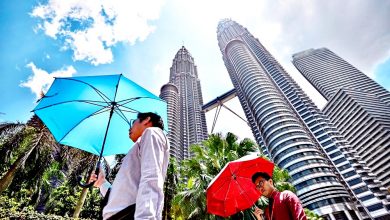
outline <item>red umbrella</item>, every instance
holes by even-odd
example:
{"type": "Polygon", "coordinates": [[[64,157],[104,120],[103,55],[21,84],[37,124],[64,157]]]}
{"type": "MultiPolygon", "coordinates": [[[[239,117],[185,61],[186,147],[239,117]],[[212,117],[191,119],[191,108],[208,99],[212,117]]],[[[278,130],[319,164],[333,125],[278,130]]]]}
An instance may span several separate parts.
{"type": "Polygon", "coordinates": [[[219,216],[226,217],[230,216],[238,212],[249,208],[260,198],[261,194],[255,187],[251,179],[252,175],[258,172],[264,172],[272,176],[274,165],[273,163],[265,159],[255,156],[246,156],[237,160],[229,162],[225,166],[211,182],[208,187],[206,195],[207,199],[207,209],[208,213],[214,214],[219,216]]]}

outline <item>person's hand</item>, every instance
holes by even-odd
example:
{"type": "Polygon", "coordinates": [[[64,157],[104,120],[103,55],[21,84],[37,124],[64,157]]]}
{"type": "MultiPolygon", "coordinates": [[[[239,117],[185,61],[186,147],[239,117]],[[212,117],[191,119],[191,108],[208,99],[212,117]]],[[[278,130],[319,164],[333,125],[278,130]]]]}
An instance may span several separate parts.
{"type": "Polygon", "coordinates": [[[264,212],[262,211],[264,210],[257,208],[259,207],[255,207],[255,211],[253,213],[257,219],[258,220],[263,220],[262,216],[264,212]]]}
{"type": "Polygon", "coordinates": [[[89,180],[89,183],[94,182],[95,182],[93,186],[98,188],[99,187],[107,181],[105,178],[105,174],[103,170],[103,167],[100,167],[99,171],[99,175],[97,176],[94,171],[93,173],[92,173],[89,180]]]}

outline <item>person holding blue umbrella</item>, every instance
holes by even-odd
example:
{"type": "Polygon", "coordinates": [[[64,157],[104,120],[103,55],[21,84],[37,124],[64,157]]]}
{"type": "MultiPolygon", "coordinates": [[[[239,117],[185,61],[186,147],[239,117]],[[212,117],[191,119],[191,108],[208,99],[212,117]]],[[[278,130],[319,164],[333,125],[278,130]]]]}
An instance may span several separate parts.
{"type": "Polygon", "coordinates": [[[100,188],[103,195],[107,196],[108,202],[103,211],[103,219],[135,218],[161,219],[163,203],[163,185],[169,159],[169,143],[163,131],[167,121],[167,103],[129,79],[121,75],[105,75],[56,78],[45,95],[39,101],[33,112],[42,120],[53,135],[57,142],[66,146],[72,146],[99,156],[96,165],[95,173],[88,184],[78,183],[82,187],[87,188],[94,185],[100,188]],[[102,157],[116,154],[127,154],[112,186],[104,179],[104,173],[99,171],[102,157]]]}
{"type": "Polygon", "coordinates": [[[139,113],[137,118],[133,123],[129,131],[129,137],[135,144],[123,160],[121,167],[112,185],[106,179],[102,168],[99,175],[92,174],[90,181],[95,181],[94,186],[100,188],[100,192],[104,195],[107,202],[103,210],[103,219],[161,219],[164,198],[163,191],[164,180],[166,175],[169,158],[169,143],[163,131],[164,126],[161,117],[153,113],[139,113]]]}

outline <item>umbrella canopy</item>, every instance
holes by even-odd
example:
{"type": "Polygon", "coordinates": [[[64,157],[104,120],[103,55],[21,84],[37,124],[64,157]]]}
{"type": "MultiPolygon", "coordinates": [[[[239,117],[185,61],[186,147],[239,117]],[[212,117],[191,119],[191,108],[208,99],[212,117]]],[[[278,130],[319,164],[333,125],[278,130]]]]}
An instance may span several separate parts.
{"type": "Polygon", "coordinates": [[[130,126],[130,121],[135,118],[139,112],[151,112],[159,114],[162,118],[167,129],[167,106],[166,102],[122,75],[86,76],[78,77],[56,78],[48,91],[33,111],[45,124],[59,143],[81,149],[96,155],[103,156],[118,154],[126,154],[132,146],[132,142],[129,138],[128,133],[130,126]]]}
{"type": "Polygon", "coordinates": [[[249,208],[260,198],[261,194],[255,187],[251,179],[252,175],[258,172],[264,172],[272,176],[274,165],[273,163],[265,159],[255,156],[246,156],[237,160],[227,163],[217,176],[212,180],[207,189],[206,195],[207,201],[207,211],[212,214],[218,215],[224,217],[230,216],[238,212],[249,208]]]}

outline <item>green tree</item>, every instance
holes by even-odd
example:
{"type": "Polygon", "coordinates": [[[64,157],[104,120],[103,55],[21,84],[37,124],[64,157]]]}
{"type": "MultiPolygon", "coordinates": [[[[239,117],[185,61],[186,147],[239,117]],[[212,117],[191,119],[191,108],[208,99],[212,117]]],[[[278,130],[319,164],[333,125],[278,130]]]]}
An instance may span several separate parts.
{"type": "Polygon", "coordinates": [[[167,177],[164,184],[164,206],[162,215],[162,219],[167,220],[171,220],[172,216],[170,215],[171,211],[173,197],[175,196],[177,190],[178,178],[179,178],[178,174],[179,170],[178,165],[176,159],[171,157],[170,160],[167,171],[167,177]]]}
{"type": "Polygon", "coordinates": [[[22,123],[2,123],[4,124],[0,124],[0,176],[4,176],[3,175],[9,168],[13,154],[15,154],[15,150],[22,142],[26,135],[23,131],[25,129],[26,125],[22,123]]]}
{"type": "Polygon", "coordinates": [[[322,220],[324,219],[319,216],[319,215],[312,211],[306,208],[305,207],[304,211],[306,215],[308,220],[322,220]]]}
{"type": "Polygon", "coordinates": [[[245,139],[238,143],[238,137],[231,133],[227,133],[226,137],[224,137],[220,134],[211,134],[208,139],[204,141],[199,145],[195,145],[191,146],[191,152],[194,156],[189,159],[182,161],[180,171],[178,191],[172,202],[172,211],[171,213],[175,219],[217,219],[220,217],[208,214],[206,210],[206,190],[209,183],[229,161],[235,160],[248,154],[258,151],[256,144],[249,139],[245,139]]]}
{"type": "Polygon", "coordinates": [[[10,167],[5,173],[0,180],[0,193],[7,189],[15,178],[22,180],[27,179],[31,184],[35,184],[35,189],[38,190],[44,183],[41,177],[46,170],[54,160],[52,152],[58,152],[60,148],[53,137],[50,132],[38,117],[34,115],[29,121],[25,127],[11,137],[5,140],[1,148],[7,152],[8,146],[15,146],[12,151],[16,155],[8,161],[12,163],[10,167]],[[27,162],[28,166],[24,166],[27,162]]]}
{"type": "MultiPolygon", "coordinates": [[[[61,188],[63,197],[70,198],[75,194],[74,190],[82,191],[77,185],[77,175],[83,172],[96,161],[96,156],[78,149],[68,147],[58,144],[54,139],[50,132],[38,117],[34,115],[26,124],[18,123],[12,123],[0,124],[0,182],[1,206],[8,203],[13,204],[14,211],[31,210],[48,213],[46,209],[53,191],[60,186],[67,182],[65,186],[73,190],[63,190],[64,186],[61,188]],[[65,195],[67,191],[70,195],[65,195]]],[[[62,213],[66,213],[70,210],[74,210],[74,206],[61,206],[57,209],[62,209],[62,213]]],[[[88,213],[88,210],[95,208],[88,205],[84,209],[84,213],[88,213]]]]}
{"type": "Polygon", "coordinates": [[[275,167],[273,173],[272,179],[274,183],[275,188],[279,191],[281,192],[285,190],[288,190],[293,192],[296,193],[296,190],[294,186],[290,183],[291,179],[290,175],[289,175],[287,170],[282,169],[275,165],[275,167]]]}
{"type": "MultiPolygon", "coordinates": [[[[194,156],[189,159],[182,161],[179,171],[179,182],[177,186],[177,192],[172,202],[172,207],[171,214],[174,219],[224,219],[220,217],[208,214],[206,210],[206,189],[210,182],[222,169],[228,162],[235,160],[252,153],[259,152],[257,145],[251,139],[245,139],[238,143],[238,137],[231,133],[227,133],[225,137],[220,134],[213,134],[199,145],[195,145],[191,146],[191,152],[194,156]]],[[[290,177],[287,171],[281,169],[275,166],[273,178],[276,188],[281,191],[286,190],[296,191],[289,181],[290,177]]],[[[231,217],[231,219],[237,218],[250,219],[255,219],[252,213],[252,208],[242,211],[231,217]]],[[[261,197],[257,203],[258,206],[264,208],[268,203],[267,199],[261,197]]]]}

